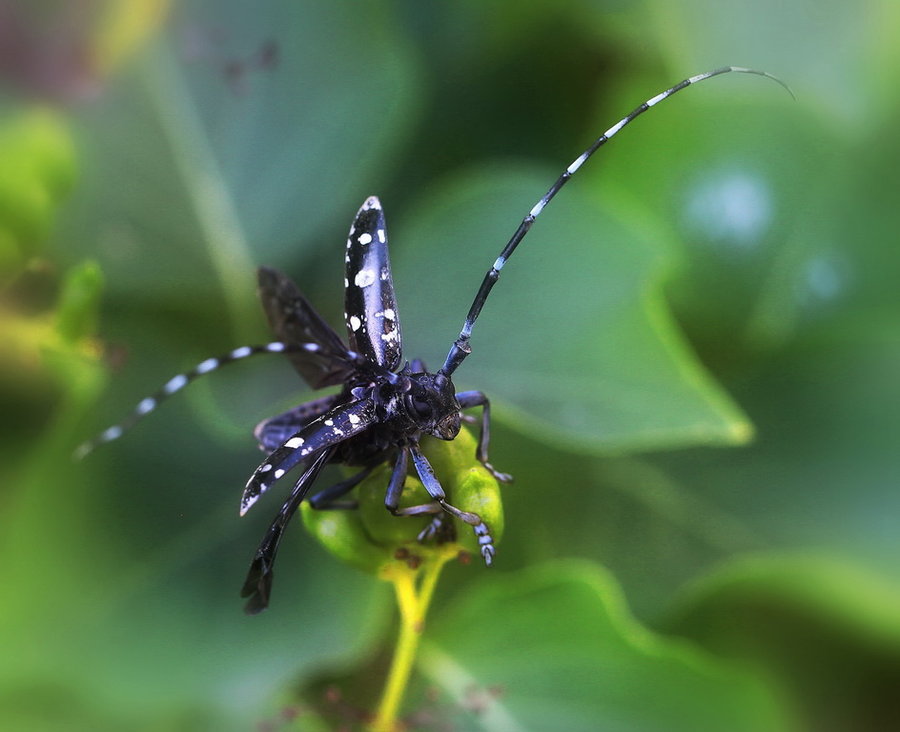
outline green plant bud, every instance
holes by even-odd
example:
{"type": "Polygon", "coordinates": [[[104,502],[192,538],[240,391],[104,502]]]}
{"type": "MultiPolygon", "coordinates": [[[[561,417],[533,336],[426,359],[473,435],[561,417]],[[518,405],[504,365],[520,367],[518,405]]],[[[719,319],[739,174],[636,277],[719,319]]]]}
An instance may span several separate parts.
{"type": "MultiPolygon", "coordinates": [[[[503,534],[505,524],[499,483],[482,465],[476,465],[457,472],[453,487],[452,496],[453,504],[462,510],[478,514],[488,526],[495,546],[499,544],[503,534]]],[[[464,525],[457,525],[458,542],[462,548],[476,556],[480,555],[480,548],[474,533],[464,525]]]]}
{"type": "Polygon", "coordinates": [[[450,442],[427,436],[423,437],[420,443],[421,450],[432,466],[443,486],[448,489],[446,481],[451,479],[460,471],[477,464],[476,455],[477,440],[469,429],[463,426],[456,438],[450,442]]]}
{"type": "MultiPolygon", "coordinates": [[[[475,458],[477,443],[475,436],[465,426],[454,441],[448,442],[429,437],[422,440],[422,450],[432,465],[452,503],[462,510],[477,513],[490,528],[495,545],[500,541],[504,527],[504,517],[499,483],[475,458]]],[[[480,554],[479,546],[472,531],[460,524],[457,528],[458,540],[462,547],[475,554],[480,554]]]]}
{"type": "MultiPolygon", "coordinates": [[[[378,571],[395,557],[424,559],[439,549],[433,539],[419,543],[418,536],[431,522],[433,514],[396,517],[385,508],[384,501],[392,470],[390,465],[384,464],[377,468],[354,490],[359,506],[357,511],[330,510],[316,512],[306,502],[302,506],[303,520],[310,532],[337,557],[368,571],[378,571]]],[[[464,429],[456,440],[449,442],[428,438],[422,440],[422,447],[451,502],[460,509],[478,513],[488,525],[496,545],[503,533],[504,521],[499,483],[475,459],[476,440],[464,429]]],[[[400,508],[432,503],[431,498],[418,478],[408,474],[399,502],[400,508]]],[[[481,552],[471,528],[460,522],[454,520],[458,547],[476,555],[481,552]]],[[[439,551],[447,553],[444,545],[439,551]]]]}
{"type": "Polygon", "coordinates": [[[82,263],[68,271],[63,281],[56,312],[56,328],[63,340],[72,343],[95,333],[103,282],[103,276],[98,264],[92,261],[82,263]]]}
{"type": "Polygon", "coordinates": [[[330,552],[338,558],[367,572],[377,573],[385,564],[393,559],[393,550],[372,541],[364,527],[359,512],[350,510],[315,510],[305,501],[301,506],[301,516],[307,530],[330,552]]]}
{"type": "MultiPolygon", "coordinates": [[[[413,516],[395,516],[386,509],[384,503],[386,490],[391,474],[391,466],[386,465],[379,467],[358,486],[359,512],[364,526],[374,541],[381,545],[390,546],[395,549],[416,542],[418,534],[431,522],[431,515],[413,516]]],[[[428,503],[431,499],[421,482],[413,476],[407,476],[398,506],[402,508],[428,503]]]]}

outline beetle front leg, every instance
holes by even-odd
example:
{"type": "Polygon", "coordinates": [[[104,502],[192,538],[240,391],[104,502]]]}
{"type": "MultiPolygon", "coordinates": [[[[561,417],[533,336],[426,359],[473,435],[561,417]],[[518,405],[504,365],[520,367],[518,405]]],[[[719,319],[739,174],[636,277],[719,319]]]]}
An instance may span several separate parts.
{"type": "Polygon", "coordinates": [[[417,540],[423,542],[437,534],[444,515],[443,509],[437,501],[399,509],[399,502],[407,475],[408,467],[408,455],[407,448],[403,447],[397,457],[385,496],[385,508],[395,516],[411,516],[431,514],[441,514],[430,522],[428,526],[419,533],[417,540]]]}
{"type": "Polygon", "coordinates": [[[497,471],[488,460],[488,447],[490,439],[490,403],[488,397],[482,392],[476,391],[457,392],[456,397],[461,409],[471,408],[481,406],[482,410],[481,424],[476,455],[477,460],[489,471],[494,478],[503,483],[510,483],[513,479],[511,475],[497,471]]]}
{"type": "MultiPolygon", "coordinates": [[[[487,566],[491,566],[495,550],[489,528],[478,514],[462,510],[447,502],[445,494],[435,475],[432,467],[417,445],[413,444],[408,448],[418,475],[427,491],[439,507],[451,515],[471,526],[477,538],[482,556],[487,566]]],[[[419,507],[410,507],[423,509],[435,504],[424,504],[419,507]]],[[[418,513],[425,513],[431,511],[421,510],[418,513]]],[[[401,509],[406,512],[412,509],[401,509]]]]}

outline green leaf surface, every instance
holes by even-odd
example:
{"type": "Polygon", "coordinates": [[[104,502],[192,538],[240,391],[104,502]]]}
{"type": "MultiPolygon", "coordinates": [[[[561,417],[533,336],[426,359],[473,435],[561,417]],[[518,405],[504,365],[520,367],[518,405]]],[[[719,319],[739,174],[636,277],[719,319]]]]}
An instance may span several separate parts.
{"type": "MultiPolygon", "coordinates": [[[[707,363],[741,363],[754,348],[785,339],[812,308],[825,306],[834,294],[817,291],[816,272],[840,266],[841,260],[834,250],[834,238],[823,231],[823,215],[832,181],[841,177],[840,140],[814,117],[802,98],[794,103],[774,82],[735,74],[714,78],[655,108],[624,135],[611,144],[598,177],[597,189],[618,203],[631,219],[650,221],[666,232],[679,260],[677,274],[666,289],[678,318],[707,363]],[[759,301],[766,299],[765,318],[761,318],[759,301]]],[[[627,108],[638,102],[630,94],[617,96],[616,107],[627,108]]],[[[666,83],[648,79],[647,88],[666,83]]]]}
{"type": "Polygon", "coordinates": [[[767,555],[730,562],[692,586],[666,625],[667,629],[694,640],[715,653],[753,663],[779,679],[801,703],[808,730],[895,729],[900,723],[900,705],[894,692],[900,683],[900,590],[844,561],[813,555],[767,555]]]}
{"type": "Polygon", "coordinates": [[[172,297],[197,297],[219,283],[239,333],[248,338],[256,264],[300,261],[321,246],[323,229],[332,238],[338,251],[350,213],[380,180],[377,170],[409,123],[416,86],[403,43],[394,35],[384,3],[362,14],[353,3],[337,2],[309,8],[297,3],[279,2],[251,8],[239,2],[194,2],[179,6],[167,33],[120,76],[99,102],[83,111],[79,132],[90,163],[85,187],[71,214],[67,246],[100,254],[114,296],[130,293],[151,296],[162,287],[172,297]]]}
{"type": "Polygon", "coordinates": [[[712,68],[725,62],[760,67],[788,78],[795,89],[802,89],[801,96],[838,124],[862,127],[882,110],[895,104],[897,97],[897,48],[894,40],[900,26],[900,14],[893,0],[864,0],[851,6],[838,0],[824,0],[816,5],[816,13],[811,13],[801,4],[767,0],[751,3],[740,0],[687,0],[676,5],[662,0],[652,0],[642,6],[642,22],[636,27],[642,40],[652,36],[657,51],[669,69],[712,68]]]}
{"type": "MultiPolygon", "coordinates": [[[[490,394],[499,411],[530,432],[590,452],[709,443],[726,444],[747,441],[752,428],[729,399],[707,376],[685,345],[662,300],[660,287],[667,270],[666,258],[642,230],[622,222],[607,205],[572,186],[543,214],[504,271],[472,334],[473,353],[454,376],[460,387],[474,385],[490,394]]],[[[488,173],[472,173],[458,177],[425,199],[391,238],[396,250],[394,277],[398,289],[406,341],[417,353],[428,347],[429,362],[439,362],[461,326],[468,304],[484,274],[521,218],[554,178],[552,173],[502,164],[488,173]]]]}
{"type": "Polygon", "coordinates": [[[594,566],[578,562],[556,562],[514,574],[491,578],[469,588],[464,597],[436,616],[429,625],[419,667],[431,683],[450,694],[462,710],[477,689],[498,688],[503,691],[482,710],[470,716],[464,728],[475,730],[635,730],[650,731],[775,730],[789,729],[787,717],[770,690],[754,678],[716,660],[687,643],[658,636],[638,624],[629,613],[617,584],[609,575],[594,566]]]}
{"type": "Polygon", "coordinates": [[[736,517],[771,547],[822,547],[900,580],[897,558],[900,547],[900,494],[895,487],[900,465],[896,448],[900,394],[896,373],[900,358],[900,333],[895,325],[872,320],[855,327],[839,321],[809,332],[739,387],[738,394],[744,403],[752,404],[760,438],[745,450],[728,452],[701,450],[654,456],[653,463],[676,481],[688,486],[700,500],[736,517]]]}

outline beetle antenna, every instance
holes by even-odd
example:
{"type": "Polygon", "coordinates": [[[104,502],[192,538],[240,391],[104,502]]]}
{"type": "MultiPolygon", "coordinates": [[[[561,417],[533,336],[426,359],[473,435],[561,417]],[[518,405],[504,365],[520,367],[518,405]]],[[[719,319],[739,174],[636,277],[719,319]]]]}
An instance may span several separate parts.
{"type": "Polygon", "coordinates": [[[486,274],[470,308],[464,324],[439,373],[449,376],[454,372],[471,351],[469,343],[472,329],[492,288],[499,278],[501,270],[542,211],[575,172],[604,144],[631,121],[658,103],[689,86],[712,77],[731,72],[754,74],[771,79],[781,85],[794,97],[793,93],[786,83],[768,72],[735,66],[726,66],[690,77],[647,100],[603,133],[590,147],[574,160],[524,218],[511,238],[486,274]]]}
{"type": "MultiPolygon", "coordinates": [[[[129,430],[142,418],[156,409],[158,405],[198,378],[217,370],[222,367],[254,355],[303,352],[312,353],[318,352],[321,347],[315,343],[288,344],[280,341],[260,345],[242,346],[220,356],[206,359],[190,370],[174,376],[161,388],[153,394],[144,398],[124,420],[109,427],[92,439],[81,444],[73,453],[73,459],[81,460],[101,445],[116,440],[129,430]]],[[[359,357],[354,352],[350,352],[351,357],[359,357]]]]}

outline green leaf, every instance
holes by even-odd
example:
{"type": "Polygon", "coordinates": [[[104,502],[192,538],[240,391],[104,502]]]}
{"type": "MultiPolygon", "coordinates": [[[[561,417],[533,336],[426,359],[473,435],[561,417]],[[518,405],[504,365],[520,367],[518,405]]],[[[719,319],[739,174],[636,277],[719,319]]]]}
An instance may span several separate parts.
{"type": "Polygon", "coordinates": [[[536,729],[677,731],[789,729],[788,717],[764,682],[718,661],[688,643],[659,636],[639,625],[630,615],[615,580],[597,567],[579,562],[557,562],[515,574],[489,578],[469,588],[464,597],[429,623],[419,666],[430,682],[451,695],[461,709],[477,691],[497,687],[503,692],[469,720],[466,729],[511,731],[536,729]]]}
{"type": "MultiPolygon", "coordinates": [[[[472,334],[473,354],[454,376],[459,386],[475,385],[490,394],[500,414],[534,435],[590,452],[709,443],[732,444],[747,441],[753,429],[727,396],[710,380],[685,345],[662,300],[660,288],[668,269],[667,261],[643,230],[623,223],[611,208],[572,186],[548,207],[505,269],[472,334]]],[[[482,277],[521,218],[554,178],[552,171],[507,166],[457,177],[426,198],[392,237],[395,248],[395,282],[398,290],[406,341],[415,352],[430,343],[429,362],[440,362],[455,336],[482,277]]]]}
{"type": "Polygon", "coordinates": [[[811,16],[802,5],[771,0],[763,0],[751,4],[735,0],[693,0],[675,5],[662,0],[653,0],[641,7],[644,13],[638,28],[642,48],[652,48],[661,55],[668,69],[695,71],[728,62],[763,67],[788,79],[804,101],[844,126],[862,127],[882,109],[894,106],[897,96],[897,48],[893,40],[900,29],[900,15],[893,0],[865,0],[851,7],[839,0],[824,0],[817,4],[817,13],[811,16]]]}
{"type": "MultiPolygon", "coordinates": [[[[776,83],[735,74],[712,79],[655,108],[609,146],[599,177],[599,187],[616,201],[630,221],[649,223],[667,232],[679,258],[678,272],[667,289],[673,308],[706,362],[745,365],[750,346],[771,345],[791,334],[804,310],[817,295],[809,274],[834,261],[834,238],[823,234],[823,204],[829,186],[842,169],[836,151],[842,143],[801,102],[793,102],[776,83]],[[765,320],[760,320],[758,301],[767,300],[765,320]]],[[[631,88],[617,97],[615,107],[625,109],[638,102],[631,88]]],[[[667,82],[649,78],[645,84],[650,90],[667,82]]]]}
{"type": "Polygon", "coordinates": [[[896,442],[900,385],[896,377],[896,364],[900,362],[900,329],[894,324],[873,318],[856,325],[838,322],[811,332],[769,361],[754,378],[741,383],[738,393],[743,403],[752,404],[760,436],[757,442],[742,451],[694,451],[654,456],[654,464],[704,502],[732,516],[740,516],[744,525],[765,540],[759,547],[820,547],[900,579],[897,559],[900,543],[895,516],[900,515],[900,493],[896,489],[896,477],[900,471],[896,442]]]}
{"type": "Polygon", "coordinates": [[[692,586],[665,627],[697,642],[712,651],[760,666],[779,679],[801,703],[807,729],[895,729],[900,723],[900,702],[889,690],[900,686],[900,589],[844,561],[813,555],[768,555],[734,561],[692,586]]]}
{"type": "Polygon", "coordinates": [[[92,166],[67,231],[76,249],[99,255],[113,295],[155,297],[160,292],[193,300],[217,292],[210,287],[218,280],[237,333],[248,339],[255,317],[253,272],[256,264],[301,261],[322,246],[323,229],[340,247],[352,214],[365,194],[383,181],[377,172],[411,122],[415,85],[403,42],[396,37],[386,6],[362,14],[353,3],[331,3],[310,7],[282,0],[259,9],[233,0],[180,5],[167,33],[118,78],[99,103],[83,110],[79,132],[92,166]],[[268,48],[272,61],[261,62],[268,48]]]}

